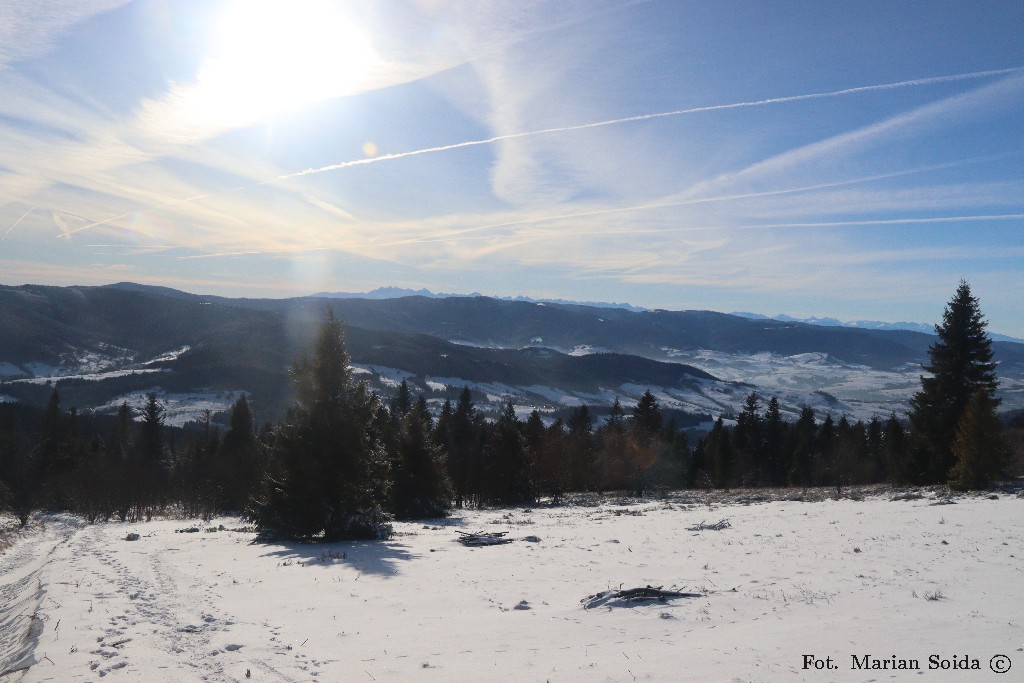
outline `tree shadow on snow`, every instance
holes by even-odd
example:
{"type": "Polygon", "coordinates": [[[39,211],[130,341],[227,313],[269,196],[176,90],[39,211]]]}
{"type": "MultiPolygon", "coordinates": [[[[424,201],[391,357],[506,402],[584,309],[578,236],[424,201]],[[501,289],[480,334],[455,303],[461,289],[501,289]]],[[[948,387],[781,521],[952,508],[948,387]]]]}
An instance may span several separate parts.
{"type": "Polygon", "coordinates": [[[386,541],[357,541],[308,543],[280,541],[268,543],[268,547],[278,548],[264,553],[263,557],[276,558],[285,566],[323,567],[340,564],[349,566],[363,573],[388,577],[398,575],[401,562],[416,559],[419,555],[411,553],[406,545],[393,540],[386,541]]]}

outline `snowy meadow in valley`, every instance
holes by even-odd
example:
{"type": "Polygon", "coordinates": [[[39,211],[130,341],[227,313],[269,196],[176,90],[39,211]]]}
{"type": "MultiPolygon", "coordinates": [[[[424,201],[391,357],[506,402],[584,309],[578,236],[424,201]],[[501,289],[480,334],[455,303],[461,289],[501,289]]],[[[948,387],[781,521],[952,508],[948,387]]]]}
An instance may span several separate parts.
{"type": "Polygon", "coordinates": [[[70,516],[38,515],[23,532],[8,517],[0,559],[0,660],[6,681],[601,681],[1014,681],[1024,669],[1024,531],[1019,494],[950,496],[944,488],[895,490],[876,486],[836,500],[832,490],[686,492],[660,499],[578,498],[562,506],[457,511],[448,519],[396,523],[390,540],[312,544],[262,542],[237,518],[87,525],[70,516]],[[684,596],[628,602],[606,593],[588,607],[587,599],[600,593],[648,586],[683,592],[684,596]],[[457,541],[464,533],[496,533],[509,543],[471,548],[457,541]],[[1006,677],[992,670],[1011,665],[1006,677]]]}

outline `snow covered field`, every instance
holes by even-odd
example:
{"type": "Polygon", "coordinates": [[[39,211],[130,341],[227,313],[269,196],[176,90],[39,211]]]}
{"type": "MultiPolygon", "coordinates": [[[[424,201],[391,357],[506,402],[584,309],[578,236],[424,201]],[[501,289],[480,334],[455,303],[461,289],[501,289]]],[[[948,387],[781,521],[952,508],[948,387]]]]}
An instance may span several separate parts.
{"type": "Polygon", "coordinates": [[[1024,501],[1017,496],[952,498],[938,489],[899,495],[878,487],[862,499],[828,500],[829,491],[810,492],[810,501],[773,499],[755,490],[724,496],[693,492],[655,501],[595,500],[572,506],[462,512],[430,523],[398,523],[394,539],[380,543],[257,544],[237,519],[86,525],[70,517],[40,516],[27,532],[9,532],[0,555],[0,673],[1,681],[634,681],[1024,681],[1024,501]],[[580,600],[600,591],[649,585],[702,594],[659,603],[584,609],[580,600]],[[461,546],[457,531],[506,532],[512,543],[479,548],[461,546]],[[858,670],[866,655],[877,663],[919,664],[921,671],[858,670]],[[692,531],[687,527],[729,519],[729,529],[692,531]],[[932,654],[938,666],[977,663],[979,670],[929,668],[932,654]],[[991,671],[1008,663],[1013,667],[1004,676],[991,671]]]}

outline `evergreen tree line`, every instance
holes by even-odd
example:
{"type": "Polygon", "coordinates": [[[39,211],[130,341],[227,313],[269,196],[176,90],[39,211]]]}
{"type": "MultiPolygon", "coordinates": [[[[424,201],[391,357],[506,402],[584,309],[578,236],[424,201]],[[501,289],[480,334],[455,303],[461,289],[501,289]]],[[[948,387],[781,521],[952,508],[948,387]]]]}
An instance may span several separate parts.
{"type": "Polygon", "coordinates": [[[262,451],[244,395],[232,406],[230,426],[222,436],[206,414],[202,423],[189,430],[166,428],[164,410],[154,393],[138,412],[123,402],[113,421],[61,409],[59,392],[54,390],[40,420],[7,404],[0,413],[0,506],[12,510],[24,525],[34,509],[71,510],[91,522],[111,520],[138,521],[174,505],[190,516],[211,516],[215,510],[238,510],[245,504],[258,481],[263,467],[262,451]]]}
{"type": "Polygon", "coordinates": [[[982,488],[1003,474],[1009,452],[997,414],[995,365],[976,299],[963,281],[944,315],[920,391],[912,398],[908,422],[896,418],[851,421],[847,416],[819,415],[806,405],[795,422],[784,421],[778,400],[751,393],[732,424],[719,417],[708,434],[692,443],[686,431],[663,419],[657,398],[648,390],[628,414],[618,400],[599,425],[586,405],[578,407],[566,419],[547,424],[537,409],[522,420],[509,402],[495,421],[485,420],[466,387],[456,402],[446,401],[434,420],[422,395],[414,398],[405,381],[387,401],[353,378],[341,323],[329,312],[310,353],[297,360],[291,371],[296,401],[281,423],[257,431],[244,396],[232,407],[229,427],[222,435],[206,415],[181,449],[167,436],[162,407],[152,394],[137,419],[125,403],[107,436],[84,437],[76,411],[62,411],[56,390],[44,412],[38,437],[32,444],[9,416],[0,422],[0,501],[25,521],[33,508],[70,509],[92,520],[145,518],[172,505],[193,516],[240,510],[261,529],[292,539],[377,538],[389,533],[388,520],[439,517],[456,507],[525,504],[547,496],[557,501],[568,492],[621,490],[641,495],[678,488],[757,486],[845,486],[870,483],[917,484],[947,483],[961,489],[982,488]]]}

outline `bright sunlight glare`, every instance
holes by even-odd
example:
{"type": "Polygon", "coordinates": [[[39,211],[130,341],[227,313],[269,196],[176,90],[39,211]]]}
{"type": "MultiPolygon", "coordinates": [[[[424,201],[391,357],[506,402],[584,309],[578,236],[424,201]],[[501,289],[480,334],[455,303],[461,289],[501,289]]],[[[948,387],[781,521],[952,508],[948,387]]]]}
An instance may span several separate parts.
{"type": "Polygon", "coordinates": [[[364,85],[373,57],[372,48],[367,38],[339,9],[336,3],[319,0],[246,0],[233,3],[222,18],[216,52],[200,70],[195,114],[214,126],[269,119],[283,111],[311,102],[356,93],[364,85]]]}

